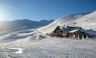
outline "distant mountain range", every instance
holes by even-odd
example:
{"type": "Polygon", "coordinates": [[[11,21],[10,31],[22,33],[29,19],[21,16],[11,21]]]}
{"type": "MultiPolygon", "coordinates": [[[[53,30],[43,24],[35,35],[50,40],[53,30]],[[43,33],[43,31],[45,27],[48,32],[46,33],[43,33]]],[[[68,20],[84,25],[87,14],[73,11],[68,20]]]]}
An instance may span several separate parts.
{"type": "Polygon", "coordinates": [[[23,19],[21,20],[8,21],[0,21],[0,34],[14,31],[18,30],[29,29],[37,28],[43,26],[45,26],[54,21],[55,20],[46,20],[34,21],[26,19],[23,19]]]}
{"type": "Polygon", "coordinates": [[[60,18],[56,19],[55,21],[53,20],[46,20],[34,21],[26,19],[19,20],[9,21],[0,21],[0,35],[5,34],[9,32],[21,30],[27,29],[31,29],[40,27],[44,26],[46,27],[42,27],[45,29],[41,29],[45,32],[49,32],[54,29],[55,28],[57,27],[55,26],[62,25],[73,25],[74,27],[74,25],[83,27],[84,28],[91,28],[96,30],[96,27],[93,26],[96,26],[96,11],[93,12],[89,12],[81,13],[74,14],[60,18]],[[51,30],[47,30],[50,29],[51,29],[51,30]],[[47,27],[49,28],[46,28],[47,27]]]}

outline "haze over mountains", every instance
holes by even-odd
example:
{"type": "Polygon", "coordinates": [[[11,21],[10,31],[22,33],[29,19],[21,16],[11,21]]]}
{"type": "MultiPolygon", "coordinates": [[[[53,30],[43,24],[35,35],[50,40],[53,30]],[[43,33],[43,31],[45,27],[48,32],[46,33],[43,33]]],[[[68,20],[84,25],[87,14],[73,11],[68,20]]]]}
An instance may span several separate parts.
{"type": "Polygon", "coordinates": [[[54,21],[55,20],[48,20],[34,21],[26,19],[21,19],[23,20],[19,20],[9,21],[0,21],[0,33],[3,34],[1,33],[6,33],[18,30],[29,29],[37,28],[43,26],[45,26],[50,23],[54,21]]]}

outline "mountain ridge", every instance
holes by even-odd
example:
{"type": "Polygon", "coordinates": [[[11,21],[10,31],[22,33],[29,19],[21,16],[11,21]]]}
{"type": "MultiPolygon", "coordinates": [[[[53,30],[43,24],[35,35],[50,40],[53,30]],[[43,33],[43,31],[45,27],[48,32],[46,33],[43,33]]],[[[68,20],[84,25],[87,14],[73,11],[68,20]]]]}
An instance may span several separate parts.
{"type": "MultiPolygon", "coordinates": [[[[85,29],[89,28],[89,29],[95,29],[96,30],[96,28],[93,27],[96,26],[96,23],[93,23],[93,22],[96,22],[96,11],[86,14],[79,17],[75,17],[75,16],[77,16],[78,14],[74,16],[72,16],[72,18],[68,20],[66,19],[66,17],[65,18],[59,18],[55,20],[55,21],[48,25],[42,28],[41,28],[38,29],[40,32],[44,33],[45,35],[46,33],[51,33],[57,26],[64,26],[65,25],[65,26],[78,26],[81,27],[85,29]],[[89,23],[86,23],[86,21],[85,21],[86,19],[85,19],[87,17],[89,18],[88,20],[91,20],[92,21],[92,23],[89,22],[89,23]],[[91,26],[91,28],[88,25],[87,26],[83,27],[84,25],[86,23],[86,24],[89,24],[91,26]],[[84,22],[81,21],[84,20],[84,22]],[[74,17],[76,18],[74,19],[74,17]],[[92,21],[93,19],[94,21],[92,21]],[[81,23],[80,23],[81,22],[81,23]],[[93,24],[93,25],[92,24],[93,24]]],[[[70,18],[70,15],[69,15],[69,18],[70,18]]],[[[73,14],[74,15],[74,14],[73,14]]]]}
{"type": "Polygon", "coordinates": [[[54,21],[55,20],[44,20],[38,21],[34,21],[27,19],[23,19],[21,20],[6,21],[0,21],[0,36],[3,30],[4,31],[6,35],[6,31],[8,34],[9,30],[10,30],[10,32],[19,30],[28,29],[32,29],[37,28],[43,26],[45,26],[50,23],[54,21]],[[7,32],[7,31],[8,31],[8,32],[7,32]]]}

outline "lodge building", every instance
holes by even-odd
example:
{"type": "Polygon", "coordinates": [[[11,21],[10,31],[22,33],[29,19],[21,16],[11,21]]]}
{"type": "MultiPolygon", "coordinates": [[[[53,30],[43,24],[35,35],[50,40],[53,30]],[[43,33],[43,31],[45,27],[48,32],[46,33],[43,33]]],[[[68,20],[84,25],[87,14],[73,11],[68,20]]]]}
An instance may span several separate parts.
{"type": "Polygon", "coordinates": [[[85,32],[85,30],[80,27],[76,27],[68,26],[64,27],[66,26],[61,27],[63,26],[57,26],[55,30],[50,34],[51,36],[62,37],[69,38],[80,39],[84,38],[85,39],[89,37],[91,38],[91,34],[90,36],[89,34],[85,32]]]}

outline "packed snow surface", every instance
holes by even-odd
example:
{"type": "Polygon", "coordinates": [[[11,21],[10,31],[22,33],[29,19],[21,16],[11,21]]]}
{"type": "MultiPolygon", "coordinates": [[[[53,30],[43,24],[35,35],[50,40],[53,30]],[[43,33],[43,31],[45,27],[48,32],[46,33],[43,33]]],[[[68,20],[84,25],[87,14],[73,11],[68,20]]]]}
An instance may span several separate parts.
{"type": "Polygon", "coordinates": [[[42,34],[35,30],[31,30],[31,29],[29,30],[25,30],[11,33],[4,36],[1,36],[0,39],[1,37],[0,42],[0,58],[96,58],[96,41],[83,39],[84,40],[79,40],[67,39],[63,38],[55,37],[46,36],[42,34]],[[15,48],[23,50],[19,52],[21,53],[17,53],[13,50],[15,49],[17,49],[15,48]]]}

